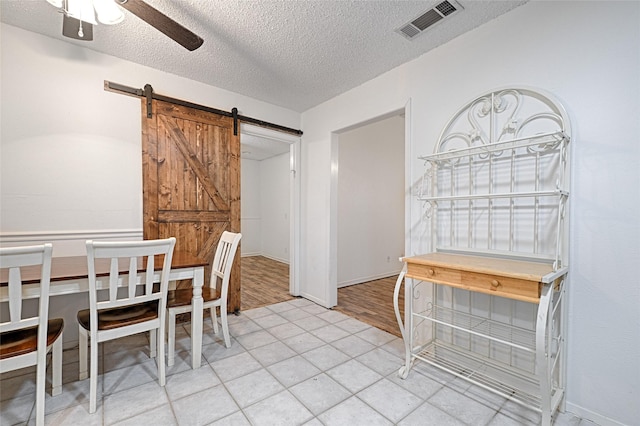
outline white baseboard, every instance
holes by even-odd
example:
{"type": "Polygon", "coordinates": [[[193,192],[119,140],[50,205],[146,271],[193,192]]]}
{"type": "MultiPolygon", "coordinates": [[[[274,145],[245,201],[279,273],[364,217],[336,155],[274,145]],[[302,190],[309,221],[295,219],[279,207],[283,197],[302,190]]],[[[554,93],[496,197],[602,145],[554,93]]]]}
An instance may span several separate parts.
{"type": "Polygon", "coordinates": [[[324,301],[314,296],[304,293],[301,292],[299,296],[309,300],[321,306],[329,309],[333,307],[331,306],[326,306],[324,301]]]}
{"type": "Polygon", "coordinates": [[[241,254],[241,257],[250,257],[259,256],[263,257],[282,263],[289,265],[290,263],[289,259],[278,258],[274,256],[267,255],[263,253],[259,252],[254,252],[256,253],[251,252],[253,253],[245,253],[241,254]]]}
{"type": "Polygon", "coordinates": [[[596,424],[602,426],[625,426],[625,424],[615,420],[599,414],[580,406],[567,401],[566,404],[566,411],[570,412],[583,419],[585,419],[595,423],[596,424]]]}
{"type": "Polygon", "coordinates": [[[247,253],[241,253],[241,257],[250,257],[261,256],[261,253],[259,252],[249,252],[247,253]]]}
{"type": "Polygon", "coordinates": [[[401,269],[397,271],[387,272],[375,275],[368,276],[350,280],[339,282],[337,285],[338,288],[341,288],[349,286],[363,283],[379,279],[386,278],[399,275],[401,271],[401,269]]]}
{"type": "Polygon", "coordinates": [[[275,261],[289,265],[288,264],[290,263],[289,259],[279,258],[277,257],[264,254],[261,254],[261,257],[262,256],[275,261]]]}

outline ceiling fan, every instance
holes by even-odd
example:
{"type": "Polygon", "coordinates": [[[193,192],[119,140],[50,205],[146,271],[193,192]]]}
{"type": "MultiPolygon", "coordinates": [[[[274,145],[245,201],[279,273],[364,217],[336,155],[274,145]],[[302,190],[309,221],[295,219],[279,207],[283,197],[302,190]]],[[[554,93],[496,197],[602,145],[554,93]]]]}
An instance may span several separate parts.
{"type": "Polygon", "coordinates": [[[197,49],[203,44],[203,39],[145,2],[141,0],[46,0],[63,13],[63,35],[71,38],[88,41],[93,40],[93,25],[100,23],[107,25],[117,24],[124,20],[123,8],[163,33],[190,51],[197,49]]]}

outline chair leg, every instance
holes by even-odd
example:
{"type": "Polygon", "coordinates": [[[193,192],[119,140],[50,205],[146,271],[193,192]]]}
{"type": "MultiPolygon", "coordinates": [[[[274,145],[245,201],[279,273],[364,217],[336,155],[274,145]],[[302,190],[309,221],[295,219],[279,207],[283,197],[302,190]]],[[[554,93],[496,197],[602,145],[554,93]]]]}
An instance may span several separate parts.
{"type": "Polygon", "coordinates": [[[36,426],[44,426],[45,393],[46,371],[46,350],[42,351],[38,351],[37,357],[36,376],[36,426]]]}
{"type": "Polygon", "coordinates": [[[52,351],[52,388],[51,395],[54,396],[61,394],[62,390],[61,388],[62,384],[62,344],[63,340],[61,335],[53,344],[52,351]]]}
{"type": "Polygon", "coordinates": [[[210,309],[210,315],[214,332],[216,335],[218,332],[218,327],[216,311],[216,306],[212,306],[210,309]]]}
{"type": "Polygon", "coordinates": [[[168,309],[168,316],[167,314],[168,322],[168,328],[167,326],[168,334],[168,339],[167,356],[168,360],[167,362],[168,366],[173,366],[175,361],[175,328],[176,316],[174,312],[168,309]]]}
{"type": "Polygon", "coordinates": [[[84,380],[88,378],[88,334],[83,327],[79,326],[79,380],[84,380]]]}
{"type": "Polygon", "coordinates": [[[90,364],[90,406],[89,411],[91,414],[96,412],[97,400],[97,392],[98,370],[98,349],[99,343],[96,341],[92,341],[90,348],[91,357],[90,364]]]}
{"type": "Polygon", "coordinates": [[[156,330],[149,331],[150,347],[149,345],[150,351],[150,358],[155,358],[157,354],[156,352],[157,346],[156,338],[157,336],[156,330]]]}
{"type": "Polygon", "coordinates": [[[152,334],[157,334],[157,355],[156,360],[158,368],[158,374],[159,382],[160,386],[165,386],[166,382],[165,354],[165,342],[163,337],[165,332],[164,328],[164,324],[161,322],[160,328],[151,331],[152,334]]]}
{"type": "Polygon", "coordinates": [[[226,306],[221,306],[220,310],[223,335],[225,343],[225,345],[228,349],[231,346],[228,325],[227,317],[226,306]]]}

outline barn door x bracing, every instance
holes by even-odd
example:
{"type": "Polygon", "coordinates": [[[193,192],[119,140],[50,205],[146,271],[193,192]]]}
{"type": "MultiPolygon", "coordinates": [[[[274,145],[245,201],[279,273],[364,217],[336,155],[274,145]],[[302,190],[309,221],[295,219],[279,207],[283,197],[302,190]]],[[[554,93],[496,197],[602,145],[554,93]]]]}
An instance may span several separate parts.
{"type": "MultiPolygon", "coordinates": [[[[153,99],[152,118],[147,118],[146,100],[142,99],[143,188],[143,226],[145,239],[176,237],[176,251],[186,251],[208,260],[211,265],[218,241],[223,231],[240,232],[240,140],[238,135],[233,135],[233,118],[153,99]]],[[[240,311],[240,257],[236,255],[229,288],[228,311],[240,311]]],[[[210,267],[204,281],[209,279],[210,267]]]]}

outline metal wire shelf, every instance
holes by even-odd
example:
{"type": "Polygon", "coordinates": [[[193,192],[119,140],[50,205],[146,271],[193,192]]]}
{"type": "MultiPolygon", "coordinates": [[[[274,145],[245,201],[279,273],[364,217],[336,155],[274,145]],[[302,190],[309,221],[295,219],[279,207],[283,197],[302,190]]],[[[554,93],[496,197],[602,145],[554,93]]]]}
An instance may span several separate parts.
{"type": "Polygon", "coordinates": [[[555,131],[553,132],[524,137],[516,138],[509,140],[480,145],[471,146],[418,157],[421,160],[433,162],[440,162],[468,157],[476,155],[484,155],[492,153],[499,153],[506,150],[520,148],[539,147],[540,151],[556,148],[560,143],[569,143],[570,137],[563,131],[555,131]]]}
{"type": "Polygon", "coordinates": [[[414,316],[420,318],[476,336],[530,353],[535,353],[535,331],[529,330],[486,318],[473,315],[436,305],[433,305],[427,312],[417,313],[414,312],[414,316]]]}
{"type": "Polygon", "coordinates": [[[460,350],[439,341],[434,341],[412,356],[413,357],[436,367],[519,404],[541,413],[541,399],[539,395],[539,382],[535,375],[526,373],[516,370],[506,370],[504,366],[488,358],[472,353],[460,350]]]}

